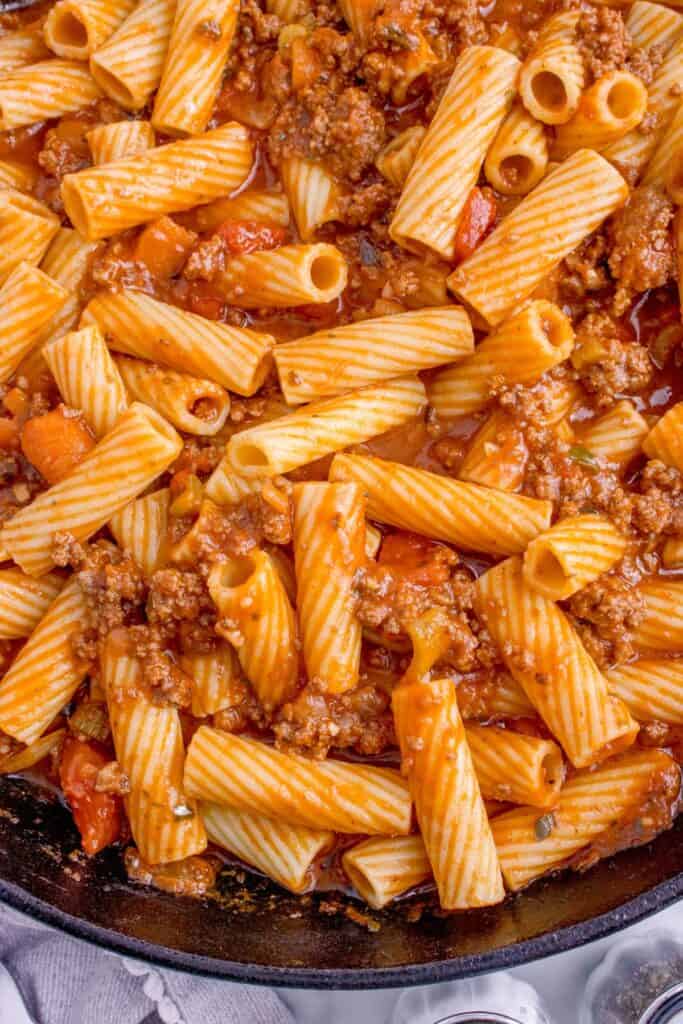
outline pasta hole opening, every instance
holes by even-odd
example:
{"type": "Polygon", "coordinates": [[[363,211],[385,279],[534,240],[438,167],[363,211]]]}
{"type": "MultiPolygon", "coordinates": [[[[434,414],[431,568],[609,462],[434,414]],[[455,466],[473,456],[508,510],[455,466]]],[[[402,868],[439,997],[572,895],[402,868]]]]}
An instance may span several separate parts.
{"type": "Polygon", "coordinates": [[[565,770],[561,754],[556,750],[545,755],[542,762],[542,777],[545,781],[546,785],[554,792],[559,791],[564,781],[565,770]]]}
{"type": "Polygon", "coordinates": [[[62,193],[67,213],[75,228],[84,236],[87,234],[87,226],[88,218],[85,204],[80,194],[77,189],[70,187],[70,183],[68,177],[63,181],[62,188],[62,193]]]}
{"type": "Polygon", "coordinates": [[[206,395],[202,395],[189,403],[188,410],[190,415],[206,423],[212,423],[217,420],[222,410],[222,404],[218,398],[213,397],[206,395]]]}
{"type": "Polygon", "coordinates": [[[233,588],[238,587],[246,583],[254,573],[255,569],[254,561],[248,556],[232,558],[230,561],[220,565],[219,581],[221,586],[227,588],[233,588]]]}
{"type": "Polygon", "coordinates": [[[353,864],[346,862],[344,864],[344,870],[349,880],[360,896],[371,906],[376,905],[378,901],[378,895],[374,886],[371,885],[366,875],[353,864]]]}
{"type": "Polygon", "coordinates": [[[608,93],[606,102],[611,115],[619,120],[627,120],[640,105],[641,93],[636,84],[627,80],[622,80],[613,84],[608,93]]]}
{"type": "Polygon", "coordinates": [[[54,32],[55,40],[58,44],[79,48],[87,47],[88,43],[88,34],[85,25],[71,11],[65,11],[61,16],[56,23],[54,32]]]}
{"type": "Polygon", "coordinates": [[[137,104],[135,98],[130,90],[118,77],[99,65],[93,64],[93,76],[103,92],[111,96],[114,100],[127,109],[135,109],[137,104]]]}
{"type": "Polygon", "coordinates": [[[564,345],[566,341],[566,322],[563,317],[558,316],[554,316],[548,311],[543,314],[541,322],[542,331],[548,343],[556,349],[564,345]]]}
{"type": "Polygon", "coordinates": [[[269,463],[268,457],[261,448],[255,445],[244,442],[235,446],[231,453],[231,459],[236,468],[241,469],[268,469],[269,463]]]}
{"type": "Polygon", "coordinates": [[[556,590],[562,590],[566,584],[567,577],[560,561],[554,553],[549,548],[543,548],[535,555],[533,569],[534,575],[545,588],[556,590]]]}
{"type": "Polygon", "coordinates": [[[515,154],[504,158],[500,164],[499,171],[502,179],[508,187],[514,187],[524,183],[531,178],[534,168],[534,164],[530,158],[522,154],[515,154]]]}
{"type": "Polygon", "coordinates": [[[534,97],[540,106],[550,111],[560,111],[566,106],[568,98],[565,86],[561,78],[553,72],[547,71],[541,71],[533,77],[531,86],[534,97]]]}
{"type": "Polygon", "coordinates": [[[321,254],[313,259],[310,266],[310,274],[311,280],[314,286],[321,291],[327,291],[335,287],[339,281],[339,262],[326,254],[321,254]]]}

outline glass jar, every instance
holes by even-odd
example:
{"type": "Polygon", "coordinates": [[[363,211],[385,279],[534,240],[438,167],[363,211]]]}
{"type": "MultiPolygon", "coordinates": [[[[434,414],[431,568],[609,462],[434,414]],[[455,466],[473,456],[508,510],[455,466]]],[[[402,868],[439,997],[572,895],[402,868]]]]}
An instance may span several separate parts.
{"type": "Polygon", "coordinates": [[[580,1024],[683,1024],[683,937],[671,932],[653,931],[619,943],[612,948],[588,979],[581,1011],[580,1024]]]}
{"type": "Polygon", "coordinates": [[[391,1024],[551,1024],[537,993],[530,985],[504,972],[475,979],[458,981],[433,987],[408,990],[398,999],[391,1024]]]}

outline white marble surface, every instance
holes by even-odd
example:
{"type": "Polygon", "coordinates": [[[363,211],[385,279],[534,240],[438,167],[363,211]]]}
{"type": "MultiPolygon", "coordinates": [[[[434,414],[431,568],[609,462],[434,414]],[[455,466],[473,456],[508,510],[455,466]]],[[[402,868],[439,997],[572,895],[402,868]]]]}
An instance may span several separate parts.
{"type": "MultiPolygon", "coordinates": [[[[539,993],[552,1024],[577,1024],[580,1002],[588,975],[612,946],[628,937],[663,929],[683,934],[683,902],[622,932],[618,935],[512,970],[511,974],[530,983],[539,993]]],[[[389,1024],[401,990],[352,993],[316,993],[282,990],[280,995],[295,1015],[297,1024],[389,1024]]],[[[450,1005],[440,1011],[440,1015],[457,1012],[458,1005],[450,1005]]]]}

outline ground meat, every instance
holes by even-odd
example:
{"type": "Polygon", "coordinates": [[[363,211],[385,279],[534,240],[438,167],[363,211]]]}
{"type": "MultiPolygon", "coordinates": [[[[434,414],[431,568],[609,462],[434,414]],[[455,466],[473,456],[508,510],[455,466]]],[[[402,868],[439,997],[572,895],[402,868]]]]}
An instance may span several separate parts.
{"type": "Polygon", "coordinates": [[[658,68],[666,55],[667,47],[662,44],[658,44],[646,50],[637,47],[633,48],[626,65],[627,70],[641,79],[646,85],[650,85],[658,68]]]}
{"type": "Polygon", "coordinates": [[[153,626],[139,625],[131,628],[128,634],[133,654],[141,661],[143,683],[150,692],[153,700],[161,705],[170,705],[182,708],[188,707],[191,703],[193,680],[176,665],[166,648],[165,632],[153,626]]]}
{"type": "Polygon", "coordinates": [[[281,749],[305,754],[318,758],[325,758],[330,748],[351,749],[364,756],[376,755],[396,744],[390,698],[385,692],[372,685],[362,685],[346,694],[330,695],[311,682],[296,699],[281,708],[273,725],[277,746],[281,749]]]}
{"type": "Polygon", "coordinates": [[[608,7],[592,5],[581,13],[577,26],[577,45],[583,57],[586,72],[592,79],[597,80],[612,71],[623,68],[631,52],[631,39],[624,22],[621,12],[608,7]]]}
{"type": "Polygon", "coordinates": [[[204,574],[196,571],[165,568],[154,573],[150,581],[146,610],[148,620],[164,638],[167,643],[176,640],[184,654],[204,652],[211,649],[215,640],[215,609],[207,588],[204,574]]]}
{"type": "Polygon", "coordinates": [[[674,274],[675,259],[671,227],[675,207],[662,190],[652,186],[641,186],[633,191],[625,206],[613,216],[608,228],[608,240],[610,249],[609,268],[617,283],[617,289],[614,301],[615,312],[619,315],[627,309],[633,295],[666,284],[674,274]]]}
{"type": "Polygon", "coordinates": [[[650,460],[641,473],[638,483],[640,492],[631,496],[632,507],[631,524],[633,530],[645,536],[654,537],[662,533],[679,534],[683,531],[683,477],[679,471],[657,460],[650,460]]]}
{"type": "Polygon", "coordinates": [[[349,195],[341,197],[339,201],[339,221],[351,227],[361,226],[382,215],[396,198],[396,190],[386,182],[378,182],[352,191],[349,195]]]}
{"type": "Polygon", "coordinates": [[[32,501],[34,496],[46,488],[46,484],[41,475],[21,452],[9,452],[0,450],[0,523],[12,517],[18,510],[32,501]]]}
{"type": "Polygon", "coordinates": [[[102,767],[98,772],[95,783],[95,790],[98,792],[104,792],[109,793],[123,797],[130,793],[131,785],[129,777],[122,769],[118,761],[111,761],[102,767]]]}
{"type": "MultiPolygon", "coordinates": [[[[210,473],[217,467],[223,456],[225,447],[224,443],[213,438],[204,438],[194,437],[185,439],[180,454],[171,468],[169,472],[176,473],[183,471],[202,477],[210,473]]],[[[236,405],[240,408],[242,404],[238,398],[232,404],[232,408],[236,405]]],[[[252,400],[244,400],[248,402],[252,400]]]]}
{"type": "Polygon", "coordinates": [[[642,723],[637,739],[638,745],[648,748],[654,747],[667,749],[678,764],[683,765],[683,725],[675,725],[658,721],[642,723]]]}
{"type": "Polygon", "coordinates": [[[175,895],[190,896],[202,896],[214,887],[220,864],[209,856],[192,856],[173,863],[151,865],[144,861],[137,849],[131,847],[125,850],[124,859],[126,871],[129,879],[175,895]]]}
{"type": "Polygon", "coordinates": [[[190,255],[183,270],[183,276],[188,280],[200,279],[210,281],[221,271],[225,269],[227,254],[227,248],[225,240],[220,234],[216,233],[207,238],[201,240],[190,255]]]}
{"type": "Polygon", "coordinates": [[[265,714],[249,683],[240,679],[232,679],[230,685],[229,702],[213,715],[213,726],[225,732],[239,733],[251,728],[262,729],[266,726],[265,714]]]}
{"type": "Polygon", "coordinates": [[[644,601],[639,591],[620,576],[611,574],[599,577],[572,597],[569,602],[569,608],[576,621],[577,627],[585,645],[601,668],[607,668],[611,665],[629,660],[635,654],[632,643],[633,633],[644,617],[644,601]]]}
{"type": "Polygon", "coordinates": [[[562,297],[570,300],[581,299],[608,286],[609,280],[606,263],[608,253],[607,242],[603,231],[598,231],[584,240],[563,262],[560,271],[560,288],[562,297]]]}
{"type": "Polygon", "coordinates": [[[144,262],[133,260],[131,253],[131,233],[125,233],[109,242],[94,258],[90,270],[90,274],[93,286],[111,291],[120,291],[126,289],[133,289],[154,296],[157,290],[155,279],[144,262]]]}
{"type": "MultiPolygon", "coordinates": [[[[590,360],[580,367],[579,378],[582,384],[588,392],[594,395],[597,408],[602,409],[608,408],[623,396],[636,394],[644,390],[651,382],[654,370],[647,347],[634,342],[627,343],[620,341],[617,337],[593,336],[590,342],[592,350],[590,360]]],[[[579,347],[590,333],[587,322],[597,319],[601,316],[592,314],[577,328],[577,355],[581,355],[579,347]]]]}

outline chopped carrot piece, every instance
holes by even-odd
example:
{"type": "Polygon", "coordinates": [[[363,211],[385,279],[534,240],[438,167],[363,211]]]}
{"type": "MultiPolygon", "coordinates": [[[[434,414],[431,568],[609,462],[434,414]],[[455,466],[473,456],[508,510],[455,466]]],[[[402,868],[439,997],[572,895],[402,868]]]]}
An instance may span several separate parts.
{"type": "Polygon", "coordinates": [[[151,274],[158,279],[169,279],[180,272],[196,240],[196,235],[177,224],[170,217],[164,216],[146,226],[136,241],[133,255],[135,260],[144,262],[151,274]]]}
{"type": "Polygon", "coordinates": [[[73,412],[62,405],[44,415],[30,419],[24,424],[21,434],[21,445],[25,456],[47,481],[50,485],[56,483],[68,476],[85,457],[95,445],[95,441],[81,414],[73,412]]]}

